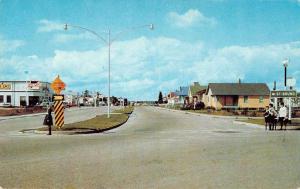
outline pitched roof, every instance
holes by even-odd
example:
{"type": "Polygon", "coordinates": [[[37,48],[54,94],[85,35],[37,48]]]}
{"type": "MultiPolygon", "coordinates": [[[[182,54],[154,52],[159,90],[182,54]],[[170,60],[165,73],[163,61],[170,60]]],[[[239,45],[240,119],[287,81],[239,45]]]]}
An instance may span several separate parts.
{"type": "Polygon", "coordinates": [[[177,95],[180,96],[188,96],[188,87],[186,86],[180,86],[179,91],[177,91],[177,95]]]}
{"type": "Polygon", "coordinates": [[[244,96],[253,95],[266,96],[270,94],[270,91],[268,86],[264,83],[209,83],[208,88],[209,89],[210,88],[212,92],[212,95],[246,95],[244,96]]]}
{"type": "Polygon", "coordinates": [[[199,86],[201,85],[197,82],[194,82],[190,87],[191,95],[193,96],[198,94],[196,93],[207,88],[207,86],[199,86]]]}

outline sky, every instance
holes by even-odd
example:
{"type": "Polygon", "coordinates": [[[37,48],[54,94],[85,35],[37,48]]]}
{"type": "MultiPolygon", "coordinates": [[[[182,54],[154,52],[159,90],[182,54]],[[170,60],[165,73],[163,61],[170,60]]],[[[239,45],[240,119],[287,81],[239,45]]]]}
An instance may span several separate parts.
{"type": "MultiPolygon", "coordinates": [[[[108,87],[108,45],[97,36],[87,31],[70,26],[65,32],[64,27],[65,23],[90,29],[106,40],[108,39],[107,31],[110,30],[113,41],[111,45],[111,94],[118,97],[126,97],[132,100],[157,100],[159,91],[166,94],[177,89],[181,86],[187,86],[197,80],[202,86],[214,82],[237,82],[239,78],[244,82],[260,82],[267,83],[272,90],[273,82],[277,80],[277,89],[283,88],[283,60],[289,58],[288,76],[298,80],[300,75],[300,0],[204,0],[200,1],[192,0],[106,0],[0,0],[0,80],[38,80],[52,82],[57,75],[67,84],[66,90],[79,91],[87,90],[100,92],[107,95],[108,87]],[[154,24],[154,30],[150,30],[149,24],[154,24]]],[[[295,88],[300,87],[299,81],[295,88]]]]}

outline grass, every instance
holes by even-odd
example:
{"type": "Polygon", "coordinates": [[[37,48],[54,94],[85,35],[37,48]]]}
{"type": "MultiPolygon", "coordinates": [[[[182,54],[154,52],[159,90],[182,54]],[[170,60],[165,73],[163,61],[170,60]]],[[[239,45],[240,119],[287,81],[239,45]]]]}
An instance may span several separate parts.
{"type": "Polygon", "coordinates": [[[265,123],[264,119],[247,119],[243,120],[236,120],[238,121],[248,123],[260,125],[265,125],[265,123]]]}
{"type": "Polygon", "coordinates": [[[212,109],[209,113],[208,110],[204,109],[202,110],[185,110],[185,111],[197,113],[207,114],[211,115],[226,116],[237,116],[239,115],[235,115],[231,112],[223,111],[212,111],[212,109]]]}
{"type": "MultiPolygon", "coordinates": [[[[111,116],[108,120],[107,115],[101,115],[91,119],[79,122],[68,124],[66,124],[60,129],[54,126],[52,127],[52,131],[79,131],[77,132],[84,131],[91,131],[98,132],[114,128],[121,125],[127,121],[134,108],[132,107],[126,107],[126,108],[113,111],[112,113],[118,113],[116,114],[111,114],[111,116]]],[[[49,127],[44,127],[37,129],[40,131],[47,131],[49,127]]]]}

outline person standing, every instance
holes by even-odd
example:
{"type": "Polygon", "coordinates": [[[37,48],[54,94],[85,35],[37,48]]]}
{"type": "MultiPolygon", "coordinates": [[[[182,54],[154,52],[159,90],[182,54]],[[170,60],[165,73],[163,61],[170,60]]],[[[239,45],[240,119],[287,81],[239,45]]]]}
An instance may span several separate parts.
{"type": "Polygon", "coordinates": [[[279,116],[279,120],[281,128],[280,130],[282,130],[283,124],[285,127],[285,131],[286,129],[286,127],[287,123],[286,125],[287,121],[286,123],[287,115],[287,108],[285,107],[283,102],[280,103],[279,116]]]}
{"type": "Polygon", "coordinates": [[[269,104],[269,130],[272,130],[276,129],[276,121],[277,113],[275,109],[274,108],[273,104],[269,104]]]}
{"type": "Polygon", "coordinates": [[[267,130],[268,125],[270,121],[270,117],[269,119],[270,115],[269,110],[269,106],[266,106],[266,109],[264,114],[265,122],[265,130],[267,130]]]}
{"type": "Polygon", "coordinates": [[[53,134],[51,132],[51,127],[53,124],[52,111],[52,107],[50,106],[47,110],[47,115],[45,117],[43,125],[47,125],[48,127],[48,135],[49,135],[53,134]]]}

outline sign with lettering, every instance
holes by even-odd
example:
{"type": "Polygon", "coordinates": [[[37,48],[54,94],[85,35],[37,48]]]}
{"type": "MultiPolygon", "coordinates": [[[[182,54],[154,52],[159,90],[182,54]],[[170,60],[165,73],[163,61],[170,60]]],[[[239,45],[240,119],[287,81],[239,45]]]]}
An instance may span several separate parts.
{"type": "Polygon", "coordinates": [[[11,88],[11,84],[5,83],[0,83],[0,89],[10,90],[11,88]]]}
{"type": "Polygon", "coordinates": [[[51,101],[59,101],[64,100],[64,95],[53,95],[53,100],[51,101]]]}
{"type": "Polygon", "coordinates": [[[40,89],[40,82],[38,81],[31,81],[28,83],[28,87],[29,89],[38,90],[40,89]]]}
{"type": "Polygon", "coordinates": [[[281,90],[283,91],[271,91],[271,97],[280,97],[278,98],[290,97],[294,98],[297,97],[297,92],[293,90],[285,90],[287,91],[281,90]]]}

